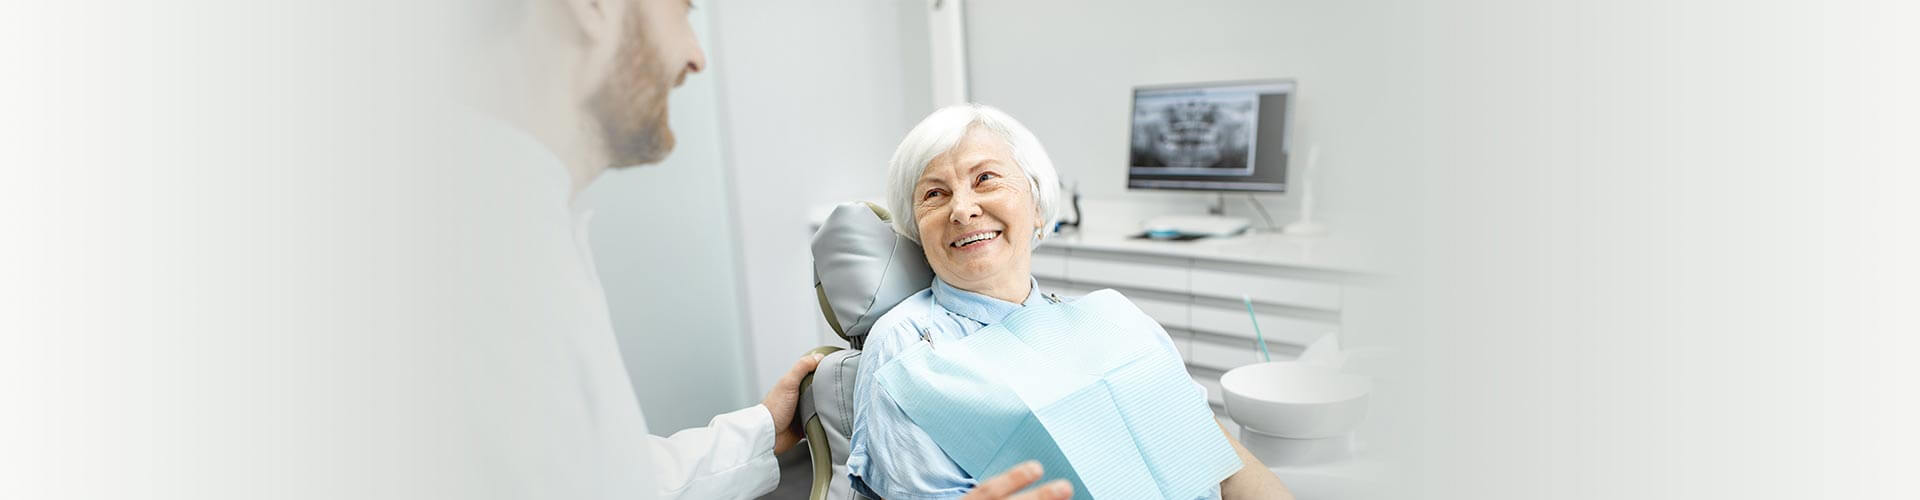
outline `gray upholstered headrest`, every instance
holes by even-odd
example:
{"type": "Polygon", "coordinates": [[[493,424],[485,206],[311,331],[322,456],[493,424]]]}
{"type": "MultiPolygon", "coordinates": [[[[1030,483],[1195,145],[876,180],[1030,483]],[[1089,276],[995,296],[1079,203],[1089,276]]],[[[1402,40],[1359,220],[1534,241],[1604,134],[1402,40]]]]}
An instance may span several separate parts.
{"type": "Polygon", "coordinates": [[[816,234],[812,242],[817,297],[827,322],[856,349],[861,347],[863,339],[878,318],[907,297],[930,286],[933,275],[919,246],[894,232],[887,211],[872,203],[850,202],[836,207],[816,234]]]}

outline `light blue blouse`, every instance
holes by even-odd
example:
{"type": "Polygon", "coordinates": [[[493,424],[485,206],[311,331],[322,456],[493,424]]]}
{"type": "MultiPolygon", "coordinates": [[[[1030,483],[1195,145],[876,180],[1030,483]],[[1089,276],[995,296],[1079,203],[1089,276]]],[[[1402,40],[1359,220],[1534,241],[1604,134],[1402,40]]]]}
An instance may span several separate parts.
{"type": "Polygon", "coordinates": [[[908,298],[880,318],[871,329],[863,347],[854,395],[856,407],[848,466],[854,488],[863,495],[894,500],[940,499],[961,497],[977,483],[935,444],[881,389],[869,383],[874,372],[917,342],[954,342],[990,324],[996,323],[1022,306],[1049,303],[1035,282],[1025,304],[1017,304],[955,288],[936,277],[931,287],[908,298]]]}

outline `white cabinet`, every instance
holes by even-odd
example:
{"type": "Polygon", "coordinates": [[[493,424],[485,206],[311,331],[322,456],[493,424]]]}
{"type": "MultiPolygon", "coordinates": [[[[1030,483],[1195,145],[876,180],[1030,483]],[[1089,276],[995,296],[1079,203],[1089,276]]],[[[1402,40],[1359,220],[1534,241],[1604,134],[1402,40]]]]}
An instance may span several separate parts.
{"type": "Polygon", "coordinates": [[[1174,329],[1186,329],[1191,327],[1190,312],[1190,304],[1183,300],[1171,300],[1140,294],[1132,294],[1128,298],[1144,312],[1161,324],[1163,328],[1174,329]]]}
{"type": "Polygon", "coordinates": [[[1201,337],[1191,340],[1189,366],[1206,368],[1223,372],[1243,365],[1255,363],[1260,361],[1257,349],[1251,341],[1229,343],[1227,339],[1201,337]]]}
{"type": "Polygon", "coordinates": [[[1252,340],[1256,338],[1253,316],[1258,318],[1258,329],[1269,344],[1286,344],[1303,347],[1323,335],[1340,329],[1338,324],[1266,312],[1256,312],[1251,318],[1244,306],[1237,308],[1225,305],[1213,306],[1196,305],[1189,309],[1189,327],[1197,331],[1252,340]]]}
{"type": "Polygon", "coordinates": [[[1331,311],[1341,310],[1342,289],[1339,284],[1272,275],[1255,274],[1244,271],[1196,268],[1190,272],[1192,287],[1197,293],[1208,294],[1216,297],[1239,300],[1243,295],[1259,302],[1331,311]]]}
{"type": "Polygon", "coordinates": [[[1288,253],[1290,242],[1277,235],[1257,235],[1210,242],[1156,242],[1078,237],[1056,238],[1035,251],[1033,270],[1043,289],[1067,295],[1080,295],[1107,287],[1121,292],[1166,329],[1197,383],[1208,389],[1210,403],[1221,405],[1218,377],[1227,370],[1259,361],[1253,323],[1243,296],[1252,302],[1253,315],[1274,359],[1293,359],[1310,341],[1339,330],[1345,290],[1356,274],[1346,268],[1288,253]]]}
{"type": "Polygon", "coordinates": [[[1063,280],[1067,278],[1066,255],[1047,252],[1034,252],[1032,262],[1032,274],[1037,278],[1063,280]]]}
{"type": "Polygon", "coordinates": [[[1121,254],[1100,255],[1069,252],[1066,256],[1067,280],[1076,283],[1095,284],[1137,289],[1164,291],[1184,294],[1190,290],[1188,276],[1190,269],[1177,259],[1145,258],[1121,254]]]}

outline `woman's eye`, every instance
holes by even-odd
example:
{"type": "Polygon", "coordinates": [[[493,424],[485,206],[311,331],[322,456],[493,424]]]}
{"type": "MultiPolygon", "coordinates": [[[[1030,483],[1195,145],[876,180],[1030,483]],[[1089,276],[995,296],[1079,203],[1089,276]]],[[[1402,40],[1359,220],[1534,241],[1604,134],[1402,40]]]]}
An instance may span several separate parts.
{"type": "Polygon", "coordinates": [[[941,194],[938,190],[929,190],[923,195],[923,199],[931,199],[941,194]]]}
{"type": "Polygon", "coordinates": [[[983,183],[997,176],[996,174],[989,172],[980,174],[976,180],[977,183],[983,183]]]}

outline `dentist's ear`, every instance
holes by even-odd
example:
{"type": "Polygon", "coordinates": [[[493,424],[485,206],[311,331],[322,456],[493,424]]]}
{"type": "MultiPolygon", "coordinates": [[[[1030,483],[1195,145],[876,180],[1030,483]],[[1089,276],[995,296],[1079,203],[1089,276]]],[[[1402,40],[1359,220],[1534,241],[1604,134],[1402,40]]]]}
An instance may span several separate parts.
{"type": "Polygon", "coordinates": [[[575,91],[582,95],[588,95],[601,87],[612,72],[616,55],[620,44],[623,17],[628,14],[624,11],[626,2],[617,0],[547,0],[561,3],[564,10],[561,22],[571,21],[579,37],[578,42],[583,53],[577,68],[575,91]]]}
{"type": "Polygon", "coordinates": [[[590,45],[604,44],[617,35],[619,27],[618,22],[622,13],[612,0],[551,0],[562,2],[565,6],[570,18],[590,45]]]}

